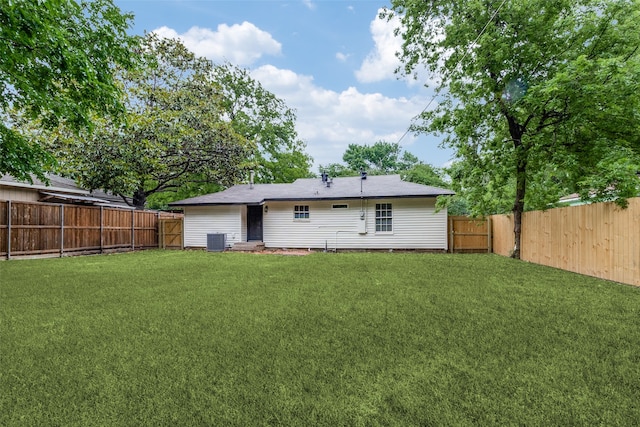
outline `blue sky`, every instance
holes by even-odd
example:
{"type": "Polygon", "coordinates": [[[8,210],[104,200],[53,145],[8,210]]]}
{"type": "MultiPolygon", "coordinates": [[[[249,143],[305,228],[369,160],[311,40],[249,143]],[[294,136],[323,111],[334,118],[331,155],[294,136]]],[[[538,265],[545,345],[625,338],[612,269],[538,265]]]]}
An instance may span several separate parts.
{"type": "Polygon", "coordinates": [[[168,37],[178,37],[195,53],[219,63],[227,61],[250,70],[253,77],[296,111],[298,136],[307,143],[307,151],[314,159],[313,171],[317,172],[318,165],[342,161],[342,155],[350,143],[371,145],[377,141],[400,142],[404,149],[416,155],[424,162],[441,167],[451,159],[453,151],[439,148],[440,139],[433,135],[403,135],[414,117],[430,102],[433,92],[421,82],[400,78],[393,71],[400,64],[393,53],[399,49],[400,40],[393,36],[393,30],[399,24],[378,19],[378,13],[388,3],[384,0],[159,0],[114,0],[123,12],[132,12],[135,16],[133,32],[137,34],[153,31],[168,37]]]}

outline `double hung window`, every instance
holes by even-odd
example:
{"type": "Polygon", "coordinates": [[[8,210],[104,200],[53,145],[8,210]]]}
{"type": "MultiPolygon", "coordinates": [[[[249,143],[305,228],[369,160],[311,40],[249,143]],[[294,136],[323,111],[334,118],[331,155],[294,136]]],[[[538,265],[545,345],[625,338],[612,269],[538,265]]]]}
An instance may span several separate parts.
{"type": "Polygon", "coordinates": [[[392,203],[380,203],[376,204],[375,215],[376,232],[392,232],[392,203]]]}

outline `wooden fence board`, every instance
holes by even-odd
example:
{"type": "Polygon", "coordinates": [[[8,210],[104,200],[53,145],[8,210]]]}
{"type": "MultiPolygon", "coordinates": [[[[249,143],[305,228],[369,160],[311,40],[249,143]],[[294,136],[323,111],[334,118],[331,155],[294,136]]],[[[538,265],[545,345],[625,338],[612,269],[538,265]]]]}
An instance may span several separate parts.
{"type": "MultiPolygon", "coordinates": [[[[609,280],[640,286],[640,198],[629,199],[629,207],[624,209],[612,203],[600,203],[528,212],[523,213],[521,252],[521,259],[532,262],[609,280]]],[[[512,217],[507,215],[493,215],[492,219],[493,227],[493,251],[498,254],[509,256],[512,251],[514,238],[512,217]]]]}
{"type": "Polygon", "coordinates": [[[476,219],[464,216],[451,216],[448,218],[449,224],[449,252],[489,252],[490,246],[490,227],[488,219],[476,219]]]}
{"type": "Polygon", "coordinates": [[[161,248],[166,249],[183,249],[183,219],[175,219],[160,219],[159,228],[159,243],[161,248]]]}
{"type": "Polygon", "coordinates": [[[0,255],[8,258],[12,255],[32,255],[56,253],[89,252],[100,252],[104,250],[126,250],[158,247],[158,212],[113,208],[31,202],[16,202],[0,201],[0,255]]]}
{"type": "Polygon", "coordinates": [[[155,212],[138,212],[135,218],[135,246],[141,248],[145,248],[158,247],[158,214],[155,212]]]}

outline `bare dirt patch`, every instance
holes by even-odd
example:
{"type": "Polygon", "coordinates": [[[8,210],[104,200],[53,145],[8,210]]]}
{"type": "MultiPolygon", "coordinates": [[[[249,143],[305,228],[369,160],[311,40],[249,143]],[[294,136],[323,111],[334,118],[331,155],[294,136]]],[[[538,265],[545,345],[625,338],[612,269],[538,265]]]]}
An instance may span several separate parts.
{"type": "Polygon", "coordinates": [[[304,249],[265,249],[259,252],[255,252],[256,254],[275,255],[303,256],[311,254],[316,251],[304,249]]]}

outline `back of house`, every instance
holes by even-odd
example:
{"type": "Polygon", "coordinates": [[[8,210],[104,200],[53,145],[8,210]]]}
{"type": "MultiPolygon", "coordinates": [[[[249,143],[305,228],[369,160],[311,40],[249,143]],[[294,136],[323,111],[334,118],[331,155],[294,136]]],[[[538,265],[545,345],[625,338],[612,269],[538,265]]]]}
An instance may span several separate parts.
{"type": "Polygon", "coordinates": [[[258,242],[269,248],[340,249],[360,250],[375,249],[406,249],[447,251],[447,211],[435,209],[437,196],[454,195],[450,190],[402,181],[400,175],[343,177],[331,179],[324,174],[322,178],[299,179],[289,184],[250,184],[236,185],[224,191],[170,203],[172,207],[181,207],[184,211],[184,247],[207,247],[207,235],[222,234],[228,248],[244,242],[258,242]]]}

